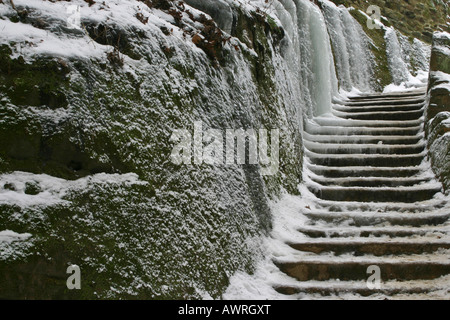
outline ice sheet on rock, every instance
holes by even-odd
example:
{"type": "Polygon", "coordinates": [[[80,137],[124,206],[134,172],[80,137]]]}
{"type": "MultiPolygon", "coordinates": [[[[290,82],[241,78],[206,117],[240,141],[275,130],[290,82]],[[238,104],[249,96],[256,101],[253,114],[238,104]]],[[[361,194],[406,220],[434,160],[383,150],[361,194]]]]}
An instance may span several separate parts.
{"type": "Polygon", "coordinates": [[[408,66],[403,59],[404,54],[397,35],[397,31],[393,27],[387,28],[385,35],[386,47],[387,57],[388,55],[389,68],[395,85],[399,85],[403,82],[405,82],[409,79],[410,75],[409,71],[408,66]]]}
{"type": "Polygon", "coordinates": [[[334,50],[335,61],[341,90],[352,91],[359,90],[369,92],[373,89],[372,85],[373,73],[373,55],[369,48],[369,41],[367,36],[358,22],[352,17],[347,8],[343,6],[337,7],[332,1],[324,0],[322,2],[324,14],[334,50]]]}
{"type": "Polygon", "coordinates": [[[279,19],[285,30],[289,30],[285,41],[286,47],[285,55],[291,70],[296,76],[299,82],[302,99],[306,104],[312,105],[312,113],[309,109],[309,114],[319,115],[328,112],[331,108],[331,103],[332,97],[338,92],[338,87],[329,35],[327,29],[324,17],[320,9],[314,4],[309,1],[301,0],[286,0],[274,2],[274,13],[279,19]]]}

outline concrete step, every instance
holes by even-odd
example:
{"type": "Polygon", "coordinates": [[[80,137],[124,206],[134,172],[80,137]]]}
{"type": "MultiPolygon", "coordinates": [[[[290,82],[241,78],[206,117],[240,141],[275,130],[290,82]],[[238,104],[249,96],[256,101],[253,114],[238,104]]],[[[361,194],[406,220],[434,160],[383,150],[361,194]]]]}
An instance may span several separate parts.
{"type": "Polygon", "coordinates": [[[409,187],[393,187],[375,188],[353,187],[337,187],[333,186],[329,187],[313,185],[308,185],[308,189],[319,198],[327,200],[338,201],[378,202],[414,203],[414,202],[427,200],[433,198],[433,196],[441,191],[441,185],[426,184],[424,185],[409,187]]]}
{"type": "Polygon", "coordinates": [[[422,126],[410,127],[359,127],[331,126],[320,126],[312,124],[305,124],[305,131],[310,134],[319,135],[328,135],[351,136],[372,136],[376,139],[376,136],[418,136],[422,130],[422,126]]]}
{"type": "Polygon", "coordinates": [[[344,119],[367,120],[380,120],[397,121],[401,120],[404,121],[413,120],[417,120],[423,117],[424,109],[419,110],[411,111],[373,112],[343,112],[336,110],[332,110],[332,113],[336,116],[344,119]]]}
{"type": "Polygon", "coordinates": [[[371,106],[344,106],[334,105],[334,110],[341,112],[355,113],[372,112],[384,112],[388,113],[390,112],[394,112],[421,111],[424,106],[423,102],[422,104],[416,104],[410,105],[410,104],[399,106],[377,106],[379,105],[371,106]]]}
{"type": "Polygon", "coordinates": [[[423,135],[409,136],[374,136],[370,135],[364,136],[348,136],[326,135],[317,135],[311,134],[304,132],[303,135],[304,141],[307,141],[319,143],[347,144],[379,144],[380,142],[384,145],[410,145],[419,144],[419,142],[425,143],[423,135]]]}
{"type": "Polygon", "coordinates": [[[313,121],[309,120],[304,123],[309,126],[327,126],[343,128],[348,127],[386,128],[402,128],[421,127],[423,123],[423,119],[412,120],[404,121],[396,121],[392,120],[388,121],[374,120],[365,120],[345,119],[338,117],[332,116],[334,117],[316,117],[313,121]]]}
{"type": "Polygon", "coordinates": [[[404,155],[382,155],[374,154],[376,155],[358,154],[343,155],[335,154],[320,154],[305,150],[305,154],[308,158],[310,163],[315,165],[335,167],[363,166],[382,167],[411,167],[420,165],[426,155],[425,153],[421,153],[404,155]]]}
{"type": "Polygon", "coordinates": [[[415,154],[422,153],[425,149],[425,143],[423,142],[413,145],[395,145],[373,144],[342,144],[336,144],[321,142],[316,142],[304,141],[305,147],[310,151],[315,153],[328,154],[397,154],[415,154]]]}
{"type": "Polygon", "coordinates": [[[325,281],[311,281],[299,282],[295,285],[289,284],[274,286],[274,289],[281,294],[289,296],[306,294],[309,295],[334,296],[349,294],[359,295],[363,297],[369,297],[373,295],[383,295],[391,297],[397,295],[424,295],[429,296],[432,292],[442,291],[450,293],[450,289],[439,279],[433,280],[427,280],[405,281],[400,282],[396,281],[392,281],[382,282],[380,288],[369,289],[367,285],[366,281],[335,281],[331,280],[325,281]]]}
{"type": "Polygon", "coordinates": [[[426,90],[418,90],[416,91],[401,92],[395,93],[381,93],[367,94],[363,94],[355,96],[350,96],[347,98],[351,101],[367,100],[382,99],[405,99],[419,97],[424,97],[426,94],[426,90]]]}
{"type": "Polygon", "coordinates": [[[434,241],[432,242],[428,239],[424,240],[394,241],[354,240],[356,239],[341,239],[337,240],[323,240],[289,243],[287,244],[294,249],[300,251],[308,252],[316,254],[329,253],[336,255],[351,253],[355,256],[370,255],[376,256],[393,255],[406,255],[428,253],[432,253],[441,249],[450,249],[450,241],[434,241]]]}
{"type": "Polygon", "coordinates": [[[424,213],[399,213],[391,212],[387,213],[371,212],[340,212],[312,211],[310,212],[304,212],[304,215],[313,221],[322,221],[332,226],[342,225],[354,227],[387,225],[394,226],[409,226],[413,227],[434,226],[444,225],[450,217],[450,212],[432,212],[428,211],[424,213]]]}
{"type": "Polygon", "coordinates": [[[328,178],[321,176],[314,175],[310,177],[313,181],[323,186],[330,186],[353,187],[397,187],[412,186],[425,183],[430,182],[432,178],[431,177],[425,178],[417,178],[413,177],[403,178],[378,178],[368,177],[346,178],[328,178]]]}
{"type": "Polygon", "coordinates": [[[421,104],[422,108],[425,103],[425,97],[415,97],[417,98],[399,99],[388,99],[358,100],[354,100],[346,101],[334,105],[334,106],[339,105],[343,105],[351,107],[372,107],[381,106],[398,107],[402,107],[408,105],[413,105],[417,106],[421,104]]]}
{"type": "Polygon", "coordinates": [[[311,238],[331,238],[329,239],[338,238],[347,238],[351,237],[368,238],[397,238],[426,236],[438,239],[450,234],[450,227],[374,227],[329,227],[325,228],[321,227],[305,227],[298,228],[299,232],[311,238]]]}
{"type": "Polygon", "coordinates": [[[381,202],[368,203],[354,202],[338,202],[316,198],[315,202],[317,208],[321,211],[328,211],[332,213],[349,212],[362,212],[365,214],[395,213],[406,214],[412,214],[436,212],[447,207],[447,200],[432,199],[423,201],[418,201],[414,203],[403,203],[381,202]]]}
{"type": "Polygon", "coordinates": [[[327,259],[307,260],[292,262],[286,262],[274,261],[275,265],[283,272],[289,276],[301,281],[306,281],[315,280],[324,281],[334,279],[338,279],[342,281],[361,280],[366,280],[368,277],[367,270],[369,266],[375,265],[379,267],[381,271],[381,278],[383,281],[390,280],[404,281],[411,280],[426,280],[435,279],[450,273],[450,259],[446,256],[435,260],[437,261],[430,260],[427,256],[423,257],[419,256],[413,260],[380,258],[376,259],[327,259]]]}
{"type": "Polygon", "coordinates": [[[411,177],[420,174],[423,170],[419,167],[384,167],[356,166],[346,166],[334,167],[321,165],[317,165],[313,164],[308,161],[306,164],[309,170],[310,170],[316,174],[331,178],[358,177],[411,177]]]}

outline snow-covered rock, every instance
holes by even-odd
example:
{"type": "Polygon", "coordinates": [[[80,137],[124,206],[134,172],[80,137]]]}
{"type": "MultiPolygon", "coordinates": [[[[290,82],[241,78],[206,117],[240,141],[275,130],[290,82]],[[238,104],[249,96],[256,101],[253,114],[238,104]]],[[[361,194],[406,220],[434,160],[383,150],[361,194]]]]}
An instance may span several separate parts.
{"type": "Polygon", "coordinates": [[[446,190],[449,190],[450,184],[450,34],[443,32],[435,32],[433,39],[433,46],[431,56],[431,62],[428,92],[428,96],[426,124],[428,137],[429,153],[434,170],[444,184],[446,190]]]}

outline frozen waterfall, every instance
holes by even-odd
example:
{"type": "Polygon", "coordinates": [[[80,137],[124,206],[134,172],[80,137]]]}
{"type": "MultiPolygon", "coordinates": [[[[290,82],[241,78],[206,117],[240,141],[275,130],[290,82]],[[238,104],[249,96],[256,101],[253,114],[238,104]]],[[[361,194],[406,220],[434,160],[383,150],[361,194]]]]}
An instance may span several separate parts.
{"type": "Polygon", "coordinates": [[[410,73],[408,67],[403,58],[404,55],[396,32],[394,28],[387,28],[385,35],[386,47],[389,65],[390,71],[392,75],[394,85],[399,85],[409,79],[410,73]]]}
{"type": "Polygon", "coordinates": [[[307,105],[306,110],[313,110],[308,114],[316,116],[329,112],[331,108],[332,97],[338,93],[338,87],[348,91],[355,88],[361,91],[372,91],[373,68],[368,39],[362,28],[345,7],[338,7],[329,1],[320,1],[321,9],[315,4],[307,0],[278,0],[274,5],[273,13],[277,15],[287,33],[285,41],[284,55],[301,88],[302,99],[307,105]]]}
{"type": "MultiPolygon", "coordinates": [[[[354,9],[336,5],[328,0],[318,0],[316,4],[308,0],[275,0],[271,6],[270,13],[277,16],[286,32],[283,42],[283,56],[289,66],[290,78],[296,80],[300,96],[298,100],[302,103],[304,112],[310,116],[317,116],[330,112],[333,97],[338,95],[339,89],[346,91],[358,90],[364,92],[370,92],[378,89],[375,72],[377,68],[374,55],[371,48],[374,44],[351,13],[354,9]]],[[[385,37],[387,60],[393,83],[397,85],[410,80],[412,75],[416,75],[418,70],[427,71],[430,54],[430,47],[416,38],[412,43],[393,28],[382,26],[385,37]]],[[[262,0],[254,1],[263,3],[262,0]]]]}
{"type": "Polygon", "coordinates": [[[288,31],[285,39],[284,54],[293,73],[301,87],[301,98],[307,105],[306,111],[312,115],[316,116],[329,112],[331,109],[332,96],[338,93],[338,85],[331,45],[324,17],[319,7],[307,0],[280,0],[274,4],[274,12],[280,20],[284,28],[288,31]]]}
{"type": "Polygon", "coordinates": [[[367,37],[359,23],[352,17],[347,8],[343,6],[338,7],[333,3],[327,0],[323,0],[321,4],[332,43],[336,66],[340,87],[346,91],[350,91],[354,88],[366,92],[372,89],[371,83],[373,78],[373,65],[372,67],[373,56],[369,47],[369,42],[367,37]]]}

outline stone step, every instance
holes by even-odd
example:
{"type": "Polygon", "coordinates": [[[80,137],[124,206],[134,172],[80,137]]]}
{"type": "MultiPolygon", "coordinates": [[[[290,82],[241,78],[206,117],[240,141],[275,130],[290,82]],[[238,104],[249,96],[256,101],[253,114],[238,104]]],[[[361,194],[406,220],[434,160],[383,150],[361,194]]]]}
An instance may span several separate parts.
{"type": "Polygon", "coordinates": [[[392,106],[393,105],[375,105],[371,106],[347,105],[343,106],[335,105],[333,106],[334,110],[342,112],[354,113],[373,112],[384,112],[388,113],[393,112],[398,112],[403,111],[401,112],[412,111],[419,111],[423,109],[424,103],[419,104],[408,104],[392,106]]]}
{"type": "Polygon", "coordinates": [[[381,238],[379,237],[397,238],[425,236],[431,237],[439,239],[449,234],[450,232],[450,227],[369,227],[330,227],[326,228],[320,227],[302,227],[297,230],[310,238],[347,238],[351,237],[370,238],[381,238]]]}
{"type": "Polygon", "coordinates": [[[364,136],[348,136],[326,135],[317,135],[311,134],[304,132],[303,135],[304,141],[307,141],[321,143],[346,144],[377,144],[381,142],[384,145],[412,145],[420,143],[425,143],[423,135],[411,136],[375,136],[370,135],[364,136]]]}
{"type": "Polygon", "coordinates": [[[313,181],[323,186],[331,186],[354,187],[391,187],[412,186],[424,183],[430,182],[432,177],[425,178],[427,177],[419,178],[421,177],[395,178],[378,178],[368,177],[346,178],[328,178],[321,176],[314,175],[310,177],[313,181]]]}
{"type": "Polygon", "coordinates": [[[343,105],[351,107],[365,107],[382,106],[401,107],[407,105],[422,105],[422,108],[425,103],[425,97],[413,97],[415,98],[401,99],[388,99],[358,100],[353,100],[343,101],[334,105],[334,106],[339,105],[343,105]]]}
{"type": "Polygon", "coordinates": [[[332,110],[332,113],[336,116],[344,119],[367,120],[387,120],[391,121],[396,120],[396,121],[401,120],[417,120],[423,117],[424,109],[421,109],[417,111],[409,111],[375,112],[343,112],[335,110],[332,110]]]}
{"type": "Polygon", "coordinates": [[[369,94],[365,94],[354,96],[350,96],[347,98],[351,101],[366,100],[383,99],[387,98],[396,99],[403,99],[412,98],[420,96],[424,97],[426,94],[426,90],[416,90],[418,91],[413,91],[394,93],[381,93],[369,94]]]}
{"type": "Polygon", "coordinates": [[[426,95],[424,94],[422,95],[412,95],[401,97],[396,97],[380,96],[373,98],[361,97],[363,96],[356,98],[357,97],[352,98],[342,99],[337,98],[333,99],[333,102],[342,103],[344,104],[349,103],[366,102],[389,101],[407,101],[422,100],[422,101],[426,100],[426,95]]]}
{"type": "Polygon", "coordinates": [[[398,295],[402,295],[405,300],[404,295],[410,296],[413,295],[421,295],[430,296],[431,293],[439,291],[450,293],[450,289],[445,286],[440,279],[428,280],[404,281],[400,282],[396,281],[392,281],[382,282],[379,289],[370,289],[367,285],[366,281],[335,281],[331,280],[325,281],[311,281],[299,282],[295,285],[289,284],[273,286],[278,293],[289,296],[304,294],[311,295],[332,296],[349,294],[353,294],[365,297],[369,297],[373,295],[383,295],[391,297],[398,295]]]}
{"type": "Polygon", "coordinates": [[[379,267],[381,271],[381,278],[383,281],[390,280],[402,281],[413,280],[426,280],[435,279],[450,273],[450,260],[447,256],[435,261],[431,260],[426,256],[424,257],[418,256],[412,261],[401,259],[388,259],[384,258],[372,259],[329,259],[305,260],[293,262],[286,262],[274,261],[275,265],[283,272],[289,276],[301,281],[306,281],[315,280],[324,281],[334,279],[338,279],[342,281],[357,280],[366,280],[368,277],[367,270],[369,266],[375,265],[379,267]]]}
{"type": "Polygon", "coordinates": [[[420,165],[426,155],[425,152],[421,153],[404,155],[382,155],[374,154],[376,155],[358,154],[343,155],[335,154],[322,154],[311,152],[306,149],[304,154],[308,157],[311,164],[334,167],[364,166],[381,167],[411,167],[420,165]]]}
{"type": "Polygon", "coordinates": [[[304,215],[313,221],[322,221],[334,226],[343,224],[347,227],[349,226],[356,227],[385,225],[386,224],[393,226],[409,226],[413,227],[434,226],[444,225],[450,217],[450,212],[438,213],[434,212],[416,213],[399,213],[391,212],[387,213],[369,212],[328,212],[312,211],[310,212],[304,212],[304,215]]]}
{"type": "Polygon", "coordinates": [[[352,253],[354,256],[371,255],[375,256],[394,255],[406,255],[428,253],[432,253],[441,249],[450,249],[450,241],[434,241],[432,242],[428,239],[424,240],[394,241],[357,240],[353,239],[348,240],[344,239],[340,239],[335,241],[331,240],[323,240],[302,242],[288,243],[289,246],[296,250],[317,254],[328,253],[332,253],[335,255],[340,255],[348,253],[352,253]]]}
{"type": "Polygon", "coordinates": [[[306,126],[327,126],[343,128],[348,127],[356,127],[379,128],[412,128],[410,127],[420,128],[423,123],[423,119],[412,120],[404,121],[385,121],[377,120],[379,121],[367,120],[343,119],[344,118],[332,116],[334,117],[317,117],[312,121],[306,121],[306,126]]]}
{"type": "Polygon", "coordinates": [[[430,199],[436,194],[441,192],[441,184],[429,184],[410,187],[378,188],[348,187],[329,187],[313,185],[308,184],[308,189],[319,198],[327,200],[338,201],[378,202],[390,202],[413,203],[418,201],[422,201],[430,199]]]}
{"type": "Polygon", "coordinates": [[[359,166],[349,166],[333,167],[329,166],[317,165],[313,164],[308,161],[306,164],[309,170],[310,170],[316,174],[331,178],[356,177],[411,177],[419,174],[423,170],[419,167],[381,167],[359,166]]]}
{"type": "Polygon", "coordinates": [[[433,198],[433,199],[422,201],[418,201],[414,203],[403,203],[381,202],[368,203],[354,202],[338,202],[316,198],[315,202],[317,208],[321,211],[328,211],[332,213],[347,212],[362,212],[366,214],[392,213],[409,214],[428,213],[443,209],[447,207],[447,201],[433,198]]]}
{"type": "Polygon", "coordinates": [[[321,126],[310,124],[305,124],[305,131],[310,134],[319,135],[329,135],[352,136],[373,136],[375,139],[375,136],[412,136],[417,137],[422,130],[422,126],[412,127],[359,127],[325,126],[321,126]]]}
{"type": "Polygon", "coordinates": [[[304,141],[304,146],[310,151],[315,153],[326,154],[396,154],[415,154],[422,153],[425,149],[425,143],[423,142],[413,145],[398,145],[368,144],[336,144],[321,142],[316,142],[304,141]]]}

